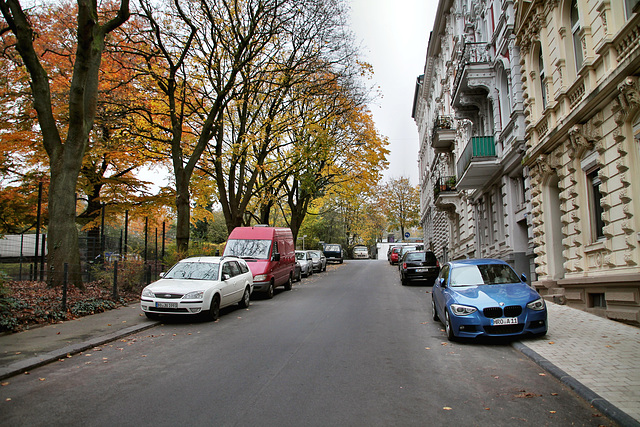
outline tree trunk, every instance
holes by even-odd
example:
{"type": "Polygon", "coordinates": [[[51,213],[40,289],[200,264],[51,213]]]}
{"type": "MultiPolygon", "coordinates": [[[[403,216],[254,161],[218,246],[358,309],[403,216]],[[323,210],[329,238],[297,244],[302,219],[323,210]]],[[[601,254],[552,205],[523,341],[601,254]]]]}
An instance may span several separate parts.
{"type": "Polygon", "coordinates": [[[177,250],[179,258],[185,257],[188,253],[190,233],[190,202],[189,179],[183,175],[191,176],[187,174],[176,173],[176,206],[177,212],[176,235],[177,250]]]}
{"type": "Polygon", "coordinates": [[[82,287],[80,258],[78,240],[78,231],[76,225],[76,209],[75,190],[82,158],[75,160],[63,155],[63,159],[53,159],[50,175],[51,179],[49,190],[49,212],[50,220],[48,226],[48,237],[47,241],[49,274],[48,281],[50,285],[58,285],[63,283],[64,278],[63,271],[66,263],[68,268],[68,279],[70,284],[82,287]]]}

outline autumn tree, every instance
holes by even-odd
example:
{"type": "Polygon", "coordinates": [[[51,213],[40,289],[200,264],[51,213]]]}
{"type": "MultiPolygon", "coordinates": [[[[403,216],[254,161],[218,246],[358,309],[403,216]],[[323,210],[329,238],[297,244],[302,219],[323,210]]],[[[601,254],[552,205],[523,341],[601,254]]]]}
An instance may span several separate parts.
{"type": "MultiPolygon", "coordinates": [[[[0,33],[7,44],[13,43],[29,74],[34,106],[37,113],[44,148],[49,158],[50,169],[48,247],[48,267],[57,273],[63,271],[65,263],[69,265],[71,283],[81,284],[80,259],[76,223],[76,202],[75,198],[76,186],[83,158],[90,141],[89,137],[95,118],[98,93],[99,72],[105,37],[129,18],[129,0],[121,0],[117,11],[99,11],[97,3],[85,0],[77,0],[76,47],[68,101],[68,128],[60,129],[53,111],[49,76],[37,53],[36,44],[48,42],[37,38],[30,20],[18,0],[0,0],[0,6],[6,25],[0,29],[0,33]]],[[[52,284],[62,283],[62,275],[53,274],[50,280],[52,284]]]]}
{"type": "Polygon", "coordinates": [[[383,187],[381,193],[384,194],[384,203],[389,229],[400,229],[403,238],[407,228],[413,227],[419,225],[420,213],[420,196],[419,189],[411,185],[409,179],[404,177],[391,179],[383,187]]]}

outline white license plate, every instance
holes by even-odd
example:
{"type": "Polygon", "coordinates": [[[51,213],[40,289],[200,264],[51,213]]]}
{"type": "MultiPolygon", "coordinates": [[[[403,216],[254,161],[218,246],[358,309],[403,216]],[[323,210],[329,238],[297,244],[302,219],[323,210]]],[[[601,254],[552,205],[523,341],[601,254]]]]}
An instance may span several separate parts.
{"type": "Polygon", "coordinates": [[[518,324],[518,318],[497,318],[492,320],[491,324],[495,326],[500,325],[507,325],[518,324]]]}
{"type": "Polygon", "coordinates": [[[173,303],[157,302],[156,305],[157,308],[178,308],[178,303],[173,303]]]}

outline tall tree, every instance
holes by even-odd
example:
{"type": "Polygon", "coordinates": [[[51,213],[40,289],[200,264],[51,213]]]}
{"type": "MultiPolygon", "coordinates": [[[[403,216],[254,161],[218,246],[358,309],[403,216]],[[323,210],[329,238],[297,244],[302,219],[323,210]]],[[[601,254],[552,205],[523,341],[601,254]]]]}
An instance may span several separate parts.
{"type": "Polygon", "coordinates": [[[400,229],[402,237],[404,239],[405,229],[419,225],[420,203],[419,189],[411,185],[409,179],[404,177],[392,179],[384,186],[385,202],[385,208],[387,219],[390,229],[400,229]]]}
{"type": "Polygon", "coordinates": [[[75,53],[73,74],[69,90],[68,113],[69,123],[67,129],[60,129],[53,111],[49,76],[42,64],[34,44],[38,41],[29,18],[18,0],[0,0],[0,7],[7,26],[0,29],[0,34],[7,38],[11,33],[15,38],[15,47],[29,73],[34,106],[37,113],[44,148],[49,158],[50,168],[48,247],[48,264],[53,273],[50,277],[50,284],[58,284],[63,282],[62,272],[65,264],[69,265],[71,283],[81,285],[80,257],[76,224],[76,186],[83,158],[90,141],[89,137],[95,118],[98,93],[99,72],[104,45],[105,37],[129,19],[129,0],[121,0],[117,12],[109,11],[104,23],[99,21],[101,15],[96,2],[89,0],[77,0],[78,7],[76,32],[77,44],[75,53]]]}

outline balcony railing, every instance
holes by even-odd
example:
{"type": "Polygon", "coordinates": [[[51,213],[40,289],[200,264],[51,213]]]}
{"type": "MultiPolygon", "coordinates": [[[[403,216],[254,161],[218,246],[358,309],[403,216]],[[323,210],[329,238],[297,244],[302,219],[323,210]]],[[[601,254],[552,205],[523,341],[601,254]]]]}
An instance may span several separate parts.
{"type": "Polygon", "coordinates": [[[452,117],[448,116],[439,116],[435,118],[433,125],[431,143],[432,147],[437,150],[445,150],[450,149],[455,141],[455,131],[452,117]]]}
{"type": "Polygon", "coordinates": [[[462,177],[473,161],[480,160],[496,159],[496,150],[493,136],[477,136],[471,138],[471,139],[465,148],[457,163],[457,169],[458,177],[462,177]]]}
{"type": "Polygon", "coordinates": [[[456,93],[459,87],[465,69],[468,65],[489,63],[491,60],[491,56],[487,46],[488,46],[486,42],[466,42],[463,46],[461,55],[456,72],[454,80],[454,93],[456,93]]]}
{"type": "Polygon", "coordinates": [[[434,187],[434,198],[437,198],[441,192],[449,192],[456,191],[456,176],[446,176],[440,177],[436,180],[434,187]]]}

